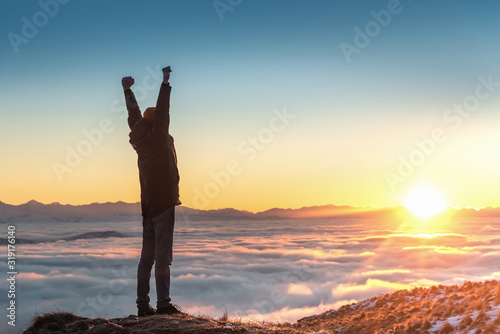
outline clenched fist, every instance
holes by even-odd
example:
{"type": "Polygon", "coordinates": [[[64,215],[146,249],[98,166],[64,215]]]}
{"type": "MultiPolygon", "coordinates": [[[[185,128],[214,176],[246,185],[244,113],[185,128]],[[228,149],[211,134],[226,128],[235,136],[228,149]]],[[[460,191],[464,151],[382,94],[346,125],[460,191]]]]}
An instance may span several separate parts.
{"type": "Polygon", "coordinates": [[[122,78],[122,84],[124,91],[131,88],[131,87],[134,83],[134,79],[130,76],[127,76],[122,78]]]}
{"type": "Polygon", "coordinates": [[[172,72],[171,67],[169,66],[162,69],[163,75],[163,82],[164,84],[168,84],[170,76],[170,72],[172,72]]]}

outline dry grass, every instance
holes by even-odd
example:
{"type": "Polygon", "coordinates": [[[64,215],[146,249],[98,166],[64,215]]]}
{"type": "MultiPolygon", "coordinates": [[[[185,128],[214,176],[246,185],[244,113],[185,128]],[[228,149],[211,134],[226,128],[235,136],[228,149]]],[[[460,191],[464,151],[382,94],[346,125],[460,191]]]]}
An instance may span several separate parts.
{"type": "Polygon", "coordinates": [[[366,333],[427,333],[432,327],[437,328],[436,333],[500,333],[500,312],[496,311],[492,317],[490,312],[493,308],[500,311],[500,284],[496,281],[488,281],[481,283],[467,282],[460,286],[434,286],[426,289],[422,288],[416,288],[410,291],[403,290],[369,299],[358,303],[344,306],[335,311],[332,310],[320,315],[301,319],[293,326],[297,328],[313,330],[325,329],[331,333],[361,334],[366,333]],[[458,322],[453,325],[447,320],[453,317],[458,317],[458,322]]]}

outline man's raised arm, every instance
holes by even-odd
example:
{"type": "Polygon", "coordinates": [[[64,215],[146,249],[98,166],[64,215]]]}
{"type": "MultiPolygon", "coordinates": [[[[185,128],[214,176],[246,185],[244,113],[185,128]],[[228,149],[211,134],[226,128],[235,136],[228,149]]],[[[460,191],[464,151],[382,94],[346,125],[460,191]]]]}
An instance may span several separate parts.
{"type": "Polygon", "coordinates": [[[169,66],[162,69],[163,73],[163,81],[161,85],[159,94],[156,106],[155,115],[155,122],[153,126],[153,131],[159,132],[168,137],[169,131],[170,116],[169,112],[170,108],[170,101],[171,87],[169,83],[170,74],[171,70],[169,66]]]}
{"type": "Polygon", "coordinates": [[[126,105],[128,112],[128,123],[131,130],[132,130],[136,122],[142,118],[142,114],[140,110],[134,94],[131,90],[131,87],[134,83],[134,79],[129,76],[122,78],[122,86],[124,90],[126,105]]]}

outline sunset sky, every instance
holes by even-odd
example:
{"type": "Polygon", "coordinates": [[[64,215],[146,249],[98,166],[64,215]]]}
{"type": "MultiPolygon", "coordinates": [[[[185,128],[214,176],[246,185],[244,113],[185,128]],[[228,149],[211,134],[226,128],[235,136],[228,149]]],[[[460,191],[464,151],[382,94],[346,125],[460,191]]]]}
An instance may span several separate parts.
{"type": "Polygon", "coordinates": [[[45,203],[80,204],[113,201],[137,202],[140,198],[136,154],[129,144],[121,80],[126,74],[135,77],[135,91],[142,109],[156,104],[161,66],[172,65],[171,133],[175,139],[181,177],[181,200],[185,206],[203,209],[231,207],[250,211],[329,204],[379,207],[401,205],[406,194],[419,186],[431,186],[441,192],[448,204],[458,207],[500,206],[500,26],[498,1],[392,1],[199,0],[187,1],[67,1],[43,0],[39,2],[12,2],[2,3],[0,67],[2,102],[0,127],[2,160],[0,167],[0,201],[17,205],[33,199],[45,203]]]}

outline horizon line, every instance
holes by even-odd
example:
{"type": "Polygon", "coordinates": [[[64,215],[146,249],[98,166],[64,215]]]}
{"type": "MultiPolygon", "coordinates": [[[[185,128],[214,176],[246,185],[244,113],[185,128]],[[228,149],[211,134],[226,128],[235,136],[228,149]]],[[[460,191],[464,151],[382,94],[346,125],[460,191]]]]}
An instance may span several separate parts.
{"type": "MultiPolygon", "coordinates": [[[[205,211],[231,209],[239,211],[250,212],[255,214],[257,213],[264,212],[275,209],[288,210],[297,210],[306,208],[321,207],[331,206],[338,207],[347,207],[355,209],[374,210],[392,209],[397,208],[401,208],[408,209],[401,205],[380,207],[364,206],[359,207],[346,204],[341,205],[331,204],[325,204],[309,206],[305,206],[294,208],[288,208],[274,207],[261,211],[254,212],[248,210],[240,209],[229,207],[225,207],[210,209],[201,209],[189,207],[190,206],[180,205],[180,206],[191,209],[205,211]]],[[[110,201],[104,202],[94,202],[83,204],[74,204],[68,203],[64,204],[59,202],[44,203],[34,199],[32,199],[24,203],[18,204],[11,204],[4,202],[0,200],[0,203],[13,206],[19,206],[28,204],[32,202],[38,203],[44,205],[78,206],[84,206],[96,204],[116,204],[120,203],[129,204],[139,204],[140,206],[140,201],[136,202],[127,202],[120,200],[114,202],[110,201]]],[[[475,208],[477,207],[456,207],[448,204],[447,209],[463,210],[467,210],[472,209],[479,211],[486,209],[496,209],[500,207],[491,207],[493,206],[475,208]]]]}

